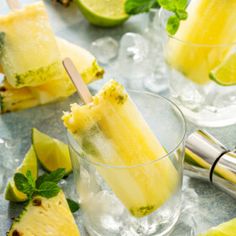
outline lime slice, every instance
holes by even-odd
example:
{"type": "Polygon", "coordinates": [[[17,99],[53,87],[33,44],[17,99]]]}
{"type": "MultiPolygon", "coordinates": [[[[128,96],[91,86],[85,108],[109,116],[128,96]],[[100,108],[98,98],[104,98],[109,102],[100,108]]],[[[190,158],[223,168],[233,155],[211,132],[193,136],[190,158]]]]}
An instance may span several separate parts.
{"type": "Polygon", "coordinates": [[[122,23],[128,19],[128,15],[125,12],[124,8],[125,0],[95,0],[97,1],[91,0],[77,0],[79,6],[81,11],[85,17],[90,23],[98,26],[107,27],[111,27],[122,24],[122,23]]]}
{"type": "Polygon", "coordinates": [[[232,220],[214,227],[205,233],[198,235],[199,236],[235,236],[236,234],[236,218],[232,220]]]}
{"type": "Polygon", "coordinates": [[[210,73],[210,79],[221,85],[226,86],[236,85],[236,53],[232,53],[217,67],[210,73]]]}
{"type": "MultiPolygon", "coordinates": [[[[31,145],[31,147],[25,156],[22,165],[17,168],[16,171],[18,173],[26,174],[27,171],[30,170],[34,179],[36,179],[38,174],[37,158],[36,157],[34,150],[34,149],[31,145]]],[[[5,199],[14,202],[23,202],[27,200],[27,196],[21,192],[17,190],[13,179],[11,179],[6,188],[5,195],[5,199]]]]}
{"type": "Polygon", "coordinates": [[[50,172],[55,170],[59,168],[64,168],[65,170],[67,175],[72,171],[72,167],[70,157],[68,145],[64,144],[64,143],[45,134],[41,132],[36,129],[32,129],[32,141],[36,155],[38,159],[43,167],[45,169],[50,172]]]}

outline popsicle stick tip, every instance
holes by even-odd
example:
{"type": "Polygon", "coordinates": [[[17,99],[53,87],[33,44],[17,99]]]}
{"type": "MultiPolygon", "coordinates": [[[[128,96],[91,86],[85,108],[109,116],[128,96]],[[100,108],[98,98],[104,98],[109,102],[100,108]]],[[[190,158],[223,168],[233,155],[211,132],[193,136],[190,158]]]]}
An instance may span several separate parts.
{"type": "Polygon", "coordinates": [[[17,10],[21,9],[21,5],[19,1],[20,0],[7,0],[7,3],[10,9],[13,10],[17,10]]]}
{"type": "Polygon", "coordinates": [[[66,58],[64,59],[63,59],[62,63],[65,69],[73,83],[77,90],[79,94],[79,95],[85,104],[92,102],[92,96],[87,86],[84,82],[81,76],[76,68],[74,64],[70,58],[66,58]]]}

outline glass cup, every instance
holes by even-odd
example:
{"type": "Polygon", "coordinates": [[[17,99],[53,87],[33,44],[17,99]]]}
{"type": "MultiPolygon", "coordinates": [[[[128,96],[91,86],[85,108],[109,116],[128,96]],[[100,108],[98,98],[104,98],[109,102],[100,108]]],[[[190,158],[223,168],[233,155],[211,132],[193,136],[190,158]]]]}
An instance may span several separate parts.
{"type": "MultiPolygon", "coordinates": [[[[205,37],[204,35],[207,29],[195,30],[196,35],[192,37],[182,36],[186,38],[192,38],[188,41],[179,37],[183,35],[183,29],[179,27],[180,33],[173,36],[168,35],[166,31],[166,22],[170,15],[167,11],[161,10],[159,15],[161,23],[163,34],[162,38],[164,50],[164,55],[168,70],[170,90],[173,99],[183,112],[187,119],[200,126],[217,127],[230,125],[236,123],[236,110],[236,86],[227,86],[221,85],[212,80],[212,74],[215,70],[226,58],[229,53],[234,51],[236,47],[236,42],[222,44],[210,43],[212,44],[197,43],[190,41],[193,38],[199,37],[201,39],[205,37]]],[[[230,68],[227,72],[225,76],[236,76],[236,75],[232,74],[236,71],[230,68]]],[[[212,39],[214,39],[215,35],[211,35],[212,39]]],[[[190,12],[189,16],[194,13],[190,12]]]]}
{"type": "MultiPolygon", "coordinates": [[[[160,235],[164,235],[170,231],[178,219],[180,213],[181,203],[181,191],[183,170],[184,145],[186,129],[186,125],[185,120],[181,112],[175,104],[168,100],[160,96],[144,92],[128,91],[131,97],[151,129],[153,133],[162,145],[165,154],[162,156],[158,156],[154,160],[144,163],[138,161],[133,165],[120,166],[118,165],[109,165],[96,161],[96,152],[93,154],[91,145],[90,154],[86,156],[86,151],[78,143],[73,135],[68,131],[68,139],[75,180],[75,184],[81,206],[82,218],[85,226],[90,235],[95,236],[109,236],[160,235]]],[[[104,141],[104,137],[100,140],[96,139],[96,144],[107,149],[107,159],[112,151],[107,147],[108,137],[104,141]]],[[[132,148],[139,149],[127,141],[127,147],[132,150],[132,148]]]]}

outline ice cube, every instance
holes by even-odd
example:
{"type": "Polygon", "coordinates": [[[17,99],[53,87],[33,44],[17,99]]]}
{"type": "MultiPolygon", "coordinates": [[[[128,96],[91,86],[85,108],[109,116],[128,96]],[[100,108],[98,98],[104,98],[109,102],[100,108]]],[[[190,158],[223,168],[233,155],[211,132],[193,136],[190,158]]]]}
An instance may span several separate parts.
{"type": "Polygon", "coordinates": [[[91,50],[92,52],[100,63],[104,64],[108,64],[113,59],[116,57],[117,57],[118,52],[118,48],[119,46],[117,41],[111,37],[105,37],[97,39],[93,43],[92,41],[91,50]]]}
{"type": "Polygon", "coordinates": [[[182,204],[181,213],[178,221],[174,229],[170,235],[171,236],[179,235],[186,236],[193,236],[197,235],[198,227],[196,219],[196,213],[198,208],[199,210],[199,199],[198,195],[195,191],[195,190],[189,187],[187,187],[183,190],[182,199],[182,204]]]}
{"type": "Polygon", "coordinates": [[[153,69],[152,74],[144,78],[144,85],[146,89],[150,91],[155,93],[159,93],[168,89],[168,71],[165,62],[162,43],[163,39],[163,34],[165,29],[162,28],[160,23],[159,10],[157,9],[151,9],[149,13],[149,22],[148,27],[145,31],[145,35],[148,39],[151,50],[150,54],[149,55],[152,59],[153,69]]]}
{"type": "Polygon", "coordinates": [[[149,74],[152,68],[152,62],[153,61],[149,60],[149,56],[150,50],[148,41],[142,35],[135,33],[125,33],[121,39],[118,59],[119,61],[119,72],[123,77],[133,79],[141,78],[149,74]]]}
{"type": "Polygon", "coordinates": [[[97,182],[94,174],[93,171],[95,172],[95,170],[91,171],[90,169],[89,173],[85,168],[81,167],[80,170],[80,178],[77,191],[78,190],[80,197],[80,201],[85,204],[90,204],[91,200],[94,196],[100,189],[100,188],[97,182]]]}
{"type": "Polygon", "coordinates": [[[121,218],[123,215],[125,209],[124,207],[119,201],[114,194],[112,194],[108,191],[107,190],[103,190],[94,195],[92,199],[90,200],[89,204],[83,205],[83,211],[85,215],[85,222],[86,228],[90,229],[89,228],[89,225],[91,225],[99,232],[103,232],[103,235],[106,236],[107,234],[107,230],[111,231],[116,235],[120,235],[119,232],[122,227],[122,222],[121,218]]]}

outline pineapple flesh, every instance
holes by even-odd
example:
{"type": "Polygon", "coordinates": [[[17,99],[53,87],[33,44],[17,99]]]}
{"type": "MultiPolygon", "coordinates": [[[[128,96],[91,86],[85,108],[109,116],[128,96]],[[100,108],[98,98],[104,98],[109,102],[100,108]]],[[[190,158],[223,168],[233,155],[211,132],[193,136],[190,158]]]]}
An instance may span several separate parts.
{"type": "Polygon", "coordinates": [[[236,38],[236,28],[234,22],[236,22],[236,2],[233,0],[224,1],[212,0],[191,0],[187,9],[188,13],[188,18],[186,21],[182,21],[178,30],[175,36],[170,38],[165,51],[167,63],[172,67],[181,72],[189,79],[198,84],[205,84],[210,82],[209,74],[212,69],[219,65],[231,48],[231,43],[235,42],[236,38]],[[224,46],[219,46],[220,43],[224,46]]]}
{"type": "Polygon", "coordinates": [[[70,113],[65,113],[63,117],[64,123],[67,128],[73,135],[83,151],[85,156],[91,160],[111,166],[121,166],[128,167],[140,165],[132,168],[107,168],[97,165],[96,168],[101,175],[117,196],[123,203],[133,216],[138,217],[142,217],[151,213],[164,204],[176,190],[178,183],[178,173],[168,156],[151,164],[143,164],[157,159],[167,154],[148,126],[140,113],[122,86],[113,80],[110,80],[105,86],[93,99],[92,103],[82,106],[76,104],[72,104],[70,113]]]}
{"type": "Polygon", "coordinates": [[[25,8],[11,12],[6,16],[0,16],[0,63],[9,83],[13,87],[18,88],[28,86],[37,86],[51,80],[56,79],[62,74],[63,68],[61,62],[60,53],[52,30],[48,21],[48,16],[44,5],[42,1],[39,2],[25,7],[25,8]]]}
{"type": "MultiPolygon", "coordinates": [[[[64,77],[56,80],[50,81],[42,85],[34,87],[26,87],[17,89],[11,86],[5,79],[0,85],[0,113],[4,113],[14,111],[25,109],[48,103],[56,101],[60,99],[65,98],[73,94],[76,90],[73,84],[64,70],[64,77]]],[[[78,46],[60,38],[57,38],[57,44],[60,51],[61,58],[70,57],[73,61],[77,69],[80,73],[83,79],[86,83],[90,83],[96,80],[101,78],[103,76],[104,70],[98,65],[94,56],[90,53],[84,49],[78,46]]]]}
{"type": "Polygon", "coordinates": [[[79,236],[80,234],[77,226],[71,213],[65,197],[63,192],[61,191],[57,196],[49,199],[37,196],[33,198],[25,209],[19,217],[14,221],[10,230],[7,235],[10,236],[47,236],[51,235],[60,236],[79,236]]]}

